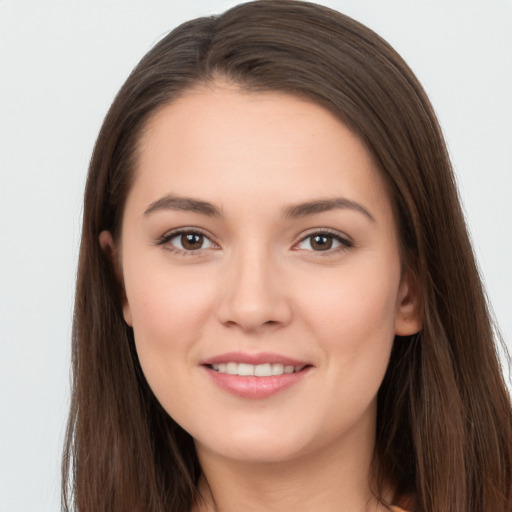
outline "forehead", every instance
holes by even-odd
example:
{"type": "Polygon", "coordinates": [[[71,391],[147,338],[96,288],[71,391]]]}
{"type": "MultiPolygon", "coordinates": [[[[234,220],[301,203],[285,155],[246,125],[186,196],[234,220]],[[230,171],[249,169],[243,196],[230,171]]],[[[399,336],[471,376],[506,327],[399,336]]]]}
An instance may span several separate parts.
{"type": "Polygon", "coordinates": [[[131,195],[143,197],[147,203],[164,193],[207,195],[208,199],[224,206],[251,199],[294,203],[336,194],[389,208],[389,194],[369,151],[360,139],[324,107],[292,95],[274,92],[247,92],[225,84],[218,84],[213,86],[196,88],[156,112],[148,122],[140,139],[135,179],[131,195]]]}

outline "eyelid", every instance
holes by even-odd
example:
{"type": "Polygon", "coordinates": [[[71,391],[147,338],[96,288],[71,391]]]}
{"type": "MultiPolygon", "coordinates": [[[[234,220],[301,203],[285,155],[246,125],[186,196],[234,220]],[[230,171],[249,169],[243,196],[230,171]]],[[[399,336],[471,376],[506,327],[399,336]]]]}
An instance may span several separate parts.
{"type": "MultiPolygon", "coordinates": [[[[337,252],[346,250],[354,246],[354,243],[350,237],[344,233],[330,228],[313,228],[301,234],[299,239],[293,244],[292,249],[296,251],[303,250],[323,256],[327,256],[337,252]],[[331,236],[341,244],[337,247],[328,249],[324,251],[318,251],[301,249],[297,246],[314,235],[324,235],[331,236]]],[[[172,252],[187,255],[198,255],[206,250],[213,248],[217,249],[221,248],[215,240],[213,236],[205,230],[201,228],[193,226],[186,226],[184,227],[176,228],[168,231],[156,240],[155,245],[166,246],[170,240],[180,235],[187,234],[199,234],[206,238],[213,246],[208,248],[193,250],[186,250],[169,244],[166,249],[172,252]]]]}
{"type": "Polygon", "coordinates": [[[353,247],[354,243],[350,237],[344,233],[330,228],[315,228],[301,234],[299,240],[293,244],[293,250],[303,250],[320,255],[331,255],[336,252],[346,250],[353,247]],[[297,246],[314,235],[327,235],[332,237],[341,244],[340,246],[322,251],[317,251],[297,248],[297,246]]]}
{"type": "Polygon", "coordinates": [[[163,246],[169,251],[184,255],[198,255],[206,250],[213,248],[218,249],[219,245],[215,240],[213,236],[206,231],[204,229],[192,226],[188,226],[184,227],[176,228],[166,232],[156,240],[156,245],[163,246]],[[213,247],[203,248],[205,249],[189,250],[181,249],[168,243],[177,236],[185,234],[200,234],[210,242],[213,247]]]}

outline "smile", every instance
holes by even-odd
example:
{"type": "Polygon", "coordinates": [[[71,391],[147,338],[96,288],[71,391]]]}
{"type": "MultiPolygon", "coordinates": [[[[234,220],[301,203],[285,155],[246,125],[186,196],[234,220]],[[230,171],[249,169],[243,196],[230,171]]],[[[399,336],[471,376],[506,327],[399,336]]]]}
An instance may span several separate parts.
{"type": "Polygon", "coordinates": [[[231,375],[264,377],[279,376],[279,375],[296,373],[302,370],[306,365],[295,366],[291,365],[285,365],[278,363],[249,364],[245,363],[230,362],[226,363],[214,364],[210,365],[212,369],[220,373],[231,375]]]}
{"type": "Polygon", "coordinates": [[[254,354],[234,352],[230,352],[210,358],[201,362],[200,366],[204,369],[215,386],[228,393],[246,399],[262,399],[270,397],[298,384],[309,374],[313,371],[314,367],[311,363],[268,352],[254,354]]]}

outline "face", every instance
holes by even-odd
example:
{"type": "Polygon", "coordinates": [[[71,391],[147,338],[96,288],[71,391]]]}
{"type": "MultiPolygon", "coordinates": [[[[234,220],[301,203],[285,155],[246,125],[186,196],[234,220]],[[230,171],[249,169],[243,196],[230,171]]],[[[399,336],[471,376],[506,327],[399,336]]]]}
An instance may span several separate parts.
{"type": "MultiPolygon", "coordinates": [[[[395,333],[404,334],[417,330],[410,287],[402,273],[395,222],[387,189],[363,143],[328,111],[319,106],[291,96],[275,93],[248,93],[220,84],[213,88],[193,90],[155,114],[142,135],[134,184],[127,198],[121,236],[116,247],[125,292],[124,317],[133,328],[138,356],[148,382],[164,409],[195,438],[198,452],[244,461],[289,460],[327,450],[360,449],[373,445],[377,392],[385,373],[395,333]]],[[[102,244],[108,244],[109,233],[102,233],[102,244]]]]}

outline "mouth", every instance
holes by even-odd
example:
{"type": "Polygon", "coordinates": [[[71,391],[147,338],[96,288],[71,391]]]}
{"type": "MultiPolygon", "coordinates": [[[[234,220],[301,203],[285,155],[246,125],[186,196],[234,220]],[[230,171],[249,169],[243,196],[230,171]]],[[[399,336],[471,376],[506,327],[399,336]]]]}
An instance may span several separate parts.
{"type": "Polygon", "coordinates": [[[242,398],[251,399],[261,399],[269,397],[298,384],[309,374],[313,368],[311,364],[275,354],[268,353],[252,354],[230,353],[218,356],[202,362],[201,366],[205,369],[211,381],[222,390],[242,398]]]}
{"type": "Polygon", "coordinates": [[[272,363],[254,364],[231,362],[226,363],[212,364],[206,365],[211,369],[222,374],[244,376],[264,377],[279,376],[289,374],[298,373],[310,365],[286,365],[278,363],[272,363]]]}

